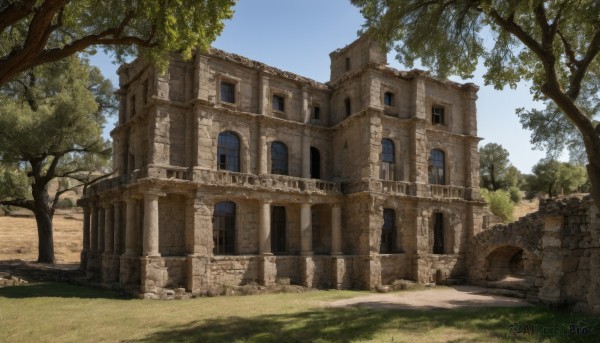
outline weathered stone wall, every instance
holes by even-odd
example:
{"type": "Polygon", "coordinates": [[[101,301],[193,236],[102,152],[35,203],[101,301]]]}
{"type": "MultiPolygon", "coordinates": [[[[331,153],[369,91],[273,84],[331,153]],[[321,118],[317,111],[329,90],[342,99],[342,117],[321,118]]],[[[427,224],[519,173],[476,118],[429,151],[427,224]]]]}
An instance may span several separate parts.
{"type": "Polygon", "coordinates": [[[162,256],[184,256],[186,253],[185,240],[186,200],[183,195],[170,194],[165,197],[159,198],[159,251],[162,256]]]}
{"type": "Polygon", "coordinates": [[[413,279],[412,266],[412,258],[406,254],[391,254],[387,255],[381,255],[380,259],[381,263],[381,281],[383,285],[388,285],[392,284],[396,280],[400,279],[404,279],[408,280],[413,279]]]}

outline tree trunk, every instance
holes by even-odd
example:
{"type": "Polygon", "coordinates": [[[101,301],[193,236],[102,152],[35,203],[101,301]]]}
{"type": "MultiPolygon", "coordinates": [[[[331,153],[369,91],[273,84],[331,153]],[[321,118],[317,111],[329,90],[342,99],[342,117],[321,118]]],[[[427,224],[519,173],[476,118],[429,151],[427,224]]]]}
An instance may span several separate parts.
{"type": "Polygon", "coordinates": [[[53,226],[52,221],[53,215],[46,187],[34,183],[32,186],[32,193],[34,200],[34,210],[33,210],[36,220],[38,231],[38,258],[37,262],[42,263],[55,263],[55,259],[53,239],[53,226]]]}

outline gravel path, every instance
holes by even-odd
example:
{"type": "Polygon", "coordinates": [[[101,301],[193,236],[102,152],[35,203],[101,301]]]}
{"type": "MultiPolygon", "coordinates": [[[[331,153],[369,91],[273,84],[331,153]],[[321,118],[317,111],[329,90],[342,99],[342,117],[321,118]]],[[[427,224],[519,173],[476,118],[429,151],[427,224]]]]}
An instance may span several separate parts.
{"type": "Polygon", "coordinates": [[[463,307],[488,307],[493,306],[504,307],[532,306],[523,299],[494,295],[490,294],[488,290],[484,288],[473,286],[453,286],[451,287],[434,287],[419,291],[409,291],[390,293],[367,295],[325,303],[323,305],[329,307],[338,307],[357,306],[375,308],[383,308],[388,309],[392,308],[403,309],[449,309],[463,307]]]}

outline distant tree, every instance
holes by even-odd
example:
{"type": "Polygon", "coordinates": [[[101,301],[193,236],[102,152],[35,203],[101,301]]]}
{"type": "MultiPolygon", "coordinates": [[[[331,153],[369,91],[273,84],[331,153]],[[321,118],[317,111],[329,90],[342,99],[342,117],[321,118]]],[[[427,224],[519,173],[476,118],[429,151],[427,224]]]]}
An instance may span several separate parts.
{"type": "Polygon", "coordinates": [[[533,174],[530,178],[529,183],[529,187],[531,191],[545,192],[550,197],[554,197],[560,194],[569,193],[580,191],[587,181],[587,174],[584,167],[550,159],[545,159],[540,161],[532,168],[533,174]]]}
{"type": "Polygon", "coordinates": [[[145,0],[76,0],[1,0],[0,5],[0,85],[4,84],[24,71],[45,63],[56,61],[88,49],[94,49],[99,46],[112,51],[120,61],[126,56],[140,54],[164,67],[167,61],[168,51],[181,51],[184,57],[190,57],[193,50],[198,47],[205,50],[223,30],[223,20],[231,18],[235,0],[179,0],[167,1],[145,0]]]}
{"type": "Polygon", "coordinates": [[[507,184],[505,179],[510,165],[508,158],[509,154],[501,145],[494,143],[489,143],[479,149],[480,165],[480,175],[482,188],[484,187],[494,191],[502,188],[506,188],[507,184]]]}
{"type": "MultiPolygon", "coordinates": [[[[410,68],[417,59],[441,77],[454,73],[464,78],[470,78],[480,60],[487,69],[484,79],[486,84],[493,84],[498,90],[506,86],[515,87],[520,80],[531,81],[531,90],[534,99],[553,104],[560,111],[554,111],[543,118],[536,115],[531,127],[542,127],[540,121],[552,123],[556,118],[558,123],[570,123],[578,133],[587,158],[587,169],[591,185],[591,193],[596,205],[600,210],[600,129],[594,113],[589,111],[585,102],[594,103],[585,99],[586,89],[593,90],[600,75],[600,26],[599,21],[600,1],[594,0],[516,0],[500,1],[478,0],[406,0],[402,1],[382,0],[352,0],[366,19],[365,30],[388,47],[395,45],[398,60],[410,68]]],[[[562,135],[562,130],[552,129],[555,135],[562,135]]]]}
{"type": "Polygon", "coordinates": [[[106,117],[116,108],[112,85],[102,77],[98,69],[75,57],[71,57],[34,68],[0,88],[0,205],[21,207],[33,211],[37,223],[39,248],[38,263],[55,263],[52,219],[61,194],[80,186],[89,184],[101,178],[97,172],[107,167],[111,152],[109,142],[103,140],[101,134],[106,117]],[[49,194],[48,187],[52,180],[56,180],[60,186],[55,194],[49,194]]]}
{"type": "Polygon", "coordinates": [[[482,189],[482,195],[492,213],[502,219],[505,224],[514,220],[514,207],[513,203],[510,198],[510,194],[505,190],[490,191],[486,189],[482,189]]]}

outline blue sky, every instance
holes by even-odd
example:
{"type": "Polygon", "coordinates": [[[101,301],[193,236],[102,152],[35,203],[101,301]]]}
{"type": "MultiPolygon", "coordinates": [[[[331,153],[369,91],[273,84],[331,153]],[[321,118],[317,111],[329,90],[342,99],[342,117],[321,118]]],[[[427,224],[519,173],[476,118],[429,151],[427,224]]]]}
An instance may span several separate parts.
{"type": "MultiPolygon", "coordinates": [[[[364,21],[358,9],[351,5],[349,0],[240,0],[236,6],[233,19],[226,22],[222,35],[214,42],[213,46],[226,51],[242,55],[278,68],[323,82],[329,80],[329,53],[350,43],[357,38],[357,33],[364,21]]],[[[545,152],[534,150],[529,142],[530,132],[523,130],[515,113],[515,109],[521,107],[530,108],[536,106],[532,99],[527,84],[521,84],[514,90],[495,91],[491,86],[484,86],[482,78],[483,70],[477,70],[473,79],[463,80],[453,77],[453,81],[472,82],[480,86],[479,97],[477,102],[478,116],[478,136],[484,138],[480,145],[492,142],[500,144],[509,151],[511,162],[524,173],[529,173],[532,167],[537,161],[545,156],[545,152]]],[[[117,86],[116,67],[108,56],[99,53],[91,58],[91,63],[100,67],[106,77],[112,79],[117,86]]],[[[394,69],[407,70],[390,54],[387,61],[394,69]]],[[[112,130],[112,124],[106,131],[112,130]]]]}

